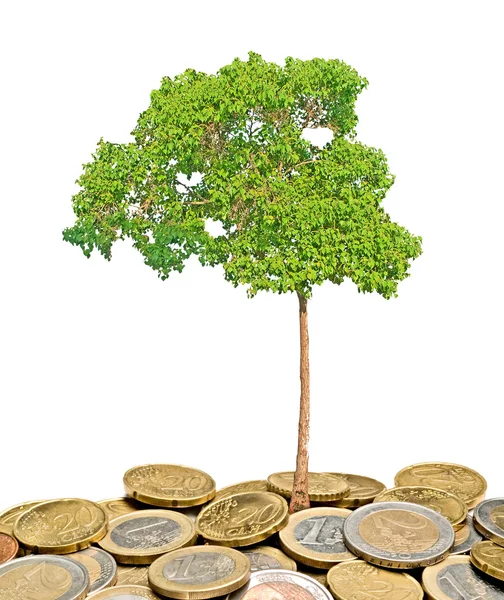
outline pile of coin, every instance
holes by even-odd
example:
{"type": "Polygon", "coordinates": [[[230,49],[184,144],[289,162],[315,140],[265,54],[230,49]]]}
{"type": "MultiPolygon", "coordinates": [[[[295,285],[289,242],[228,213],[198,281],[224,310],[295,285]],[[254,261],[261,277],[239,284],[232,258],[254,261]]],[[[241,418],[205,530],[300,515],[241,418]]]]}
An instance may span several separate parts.
{"type": "Polygon", "coordinates": [[[308,490],[312,507],[289,516],[288,503],[293,484],[293,472],[274,473],[264,480],[242,482],[216,491],[214,479],[198,469],[168,464],[143,465],[127,471],[123,479],[126,496],[97,502],[73,498],[28,502],[0,512],[0,600],[133,600],[166,598],[200,600],[224,596],[229,600],[392,600],[420,600],[424,595],[431,600],[504,600],[504,498],[484,500],[487,484],[483,477],[467,467],[448,463],[420,463],[400,470],[391,489],[372,478],[339,473],[308,473],[308,490]]]}

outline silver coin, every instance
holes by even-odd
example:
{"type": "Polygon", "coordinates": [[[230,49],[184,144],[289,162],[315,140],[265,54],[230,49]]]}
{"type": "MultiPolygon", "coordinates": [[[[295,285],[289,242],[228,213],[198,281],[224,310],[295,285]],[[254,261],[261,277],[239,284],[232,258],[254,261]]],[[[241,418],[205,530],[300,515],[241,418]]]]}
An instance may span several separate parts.
{"type": "Polygon", "coordinates": [[[249,582],[246,585],[228,595],[228,600],[248,600],[253,598],[255,600],[274,600],[277,598],[289,598],[299,600],[333,600],[330,592],[313,578],[298,572],[280,569],[252,572],[249,582]]]}
{"type": "Polygon", "coordinates": [[[165,578],[171,582],[180,583],[187,585],[208,584],[227,578],[233,573],[236,567],[235,561],[229,556],[210,551],[192,555],[189,567],[182,569],[180,559],[176,558],[166,563],[162,569],[162,573],[165,578]]]}
{"type": "Polygon", "coordinates": [[[354,553],[368,562],[388,568],[412,569],[418,567],[436,564],[448,555],[454,544],[455,534],[450,522],[443,516],[430,508],[407,502],[383,502],[364,506],[356,509],[344,522],[343,531],[346,546],[354,553]]]}
{"type": "Polygon", "coordinates": [[[53,600],[83,600],[89,591],[90,581],[87,570],[80,564],[72,559],[61,556],[47,555],[42,554],[35,556],[29,556],[11,560],[0,567],[0,600],[7,600],[42,600],[49,597],[53,600]]]}
{"type": "Polygon", "coordinates": [[[474,518],[474,526],[482,535],[500,546],[504,546],[504,498],[498,498],[485,500],[480,503],[475,507],[473,516],[474,518]]]}
{"type": "Polygon", "coordinates": [[[437,565],[425,568],[422,573],[422,585],[429,598],[450,598],[454,600],[467,600],[471,599],[478,600],[504,600],[504,589],[496,580],[492,580],[481,575],[476,568],[471,565],[469,557],[452,556],[437,565]]]}
{"type": "Polygon", "coordinates": [[[241,552],[246,555],[250,562],[251,568],[251,572],[274,569],[284,569],[296,571],[297,567],[296,562],[283,553],[282,551],[276,548],[267,546],[259,546],[252,549],[246,550],[242,550],[241,552]]]}
{"type": "Polygon", "coordinates": [[[144,549],[161,547],[167,545],[181,535],[181,526],[175,521],[165,517],[158,517],[151,516],[147,517],[138,517],[134,519],[123,522],[113,527],[110,533],[110,537],[113,542],[122,548],[135,549],[144,549]]]}
{"type": "Polygon", "coordinates": [[[479,541],[483,539],[479,532],[475,529],[473,519],[473,515],[469,514],[465,522],[463,527],[460,531],[461,534],[464,529],[468,528],[469,532],[469,536],[461,542],[457,544],[457,538],[460,532],[456,532],[455,537],[455,544],[453,548],[450,553],[452,555],[464,554],[470,551],[473,545],[479,541]]]}
{"type": "Polygon", "coordinates": [[[157,600],[161,598],[148,587],[132,585],[123,585],[102,590],[89,596],[89,600],[114,600],[157,600]]]}
{"type": "Polygon", "coordinates": [[[114,558],[107,552],[99,548],[91,547],[78,552],[67,555],[66,556],[75,560],[81,564],[87,569],[90,579],[90,587],[89,594],[102,589],[113,585],[117,579],[117,564],[114,558]]]}

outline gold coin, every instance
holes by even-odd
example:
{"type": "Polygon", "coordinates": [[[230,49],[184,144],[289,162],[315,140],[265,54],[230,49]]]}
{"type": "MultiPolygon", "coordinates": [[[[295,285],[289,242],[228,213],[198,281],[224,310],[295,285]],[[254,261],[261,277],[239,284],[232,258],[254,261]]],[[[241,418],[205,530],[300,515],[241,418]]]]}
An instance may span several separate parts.
{"type": "Polygon", "coordinates": [[[426,486],[444,490],[454,494],[463,500],[469,509],[474,507],[485,497],[487,482],[479,473],[467,467],[451,463],[437,463],[433,462],[412,465],[401,470],[395,477],[395,487],[410,486],[426,486]]]}
{"type": "Polygon", "coordinates": [[[364,561],[358,560],[338,564],[332,567],[327,574],[328,587],[337,600],[366,600],[370,598],[383,598],[407,600],[423,600],[423,590],[420,584],[411,576],[405,573],[391,571],[370,564],[364,561]]]}
{"type": "Polygon", "coordinates": [[[387,488],[384,484],[372,478],[358,475],[338,473],[329,473],[341,478],[349,485],[350,489],[348,495],[339,500],[330,502],[328,505],[342,508],[356,508],[372,502],[376,496],[387,488]]]}
{"type": "MultiPolygon", "coordinates": [[[[315,501],[322,502],[334,500],[338,500],[349,494],[350,490],[349,484],[343,479],[331,473],[308,473],[308,492],[310,501],[315,501]]],[[[280,472],[272,474],[268,478],[268,489],[273,492],[290,499],[292,493],[294,477],[294,472],[280,472]]]]}
{"type": "Polygon", "coordinates": [[[422,585],[428,597],[434,600],[475,600],[479,599],[504,600],[504,591],[500,585],[493,585],[488,579],[481,577],[478,570],[472,566],[469,556],[450,556],[436,565],[427,567],[422,571],[422,585]]]}
{"type": "Polygon", "coordinates": [[[242,550],[242,553],[246,555],[250,561],[251,565],[251,572],[273,569],[283,569],[295,571],[297,570],[296,562],[283,553],[282,551],[276,548],[268,546],[258,546],[248,550],[242,550]]]}
{"type": "Polygon", "coordinates": [[[253,480],[239,483],[228,486],[217,491],[213,501],[216,501],[228,497],[237,493],[247,492],[264,491],[268,491],[267,480],[253,480]]]}
{"type": "Polygon", "coordinates": [[[298,562],[313,567],[327,569],[339,562],[353,560],[357,558],[354,554],[349,551],[345,545],[343,535],[343,527],[346,517],[352,514],[350,510],[333,507],[319,507],[302,510],[289,516],[289,520],[286,526],[279,533],[280,544],[283,551],[298,562]]]}
{"type": "Polygon", "coordinates": [[[121,565],[117,565],[117,585],[138,585],[147,587],[149,586],[148,577],[148,566],[121,565]]]}
{"type": "Polygon", "coordinates": [[[195,600],[213,598],[227,594],[243,586],[250,579],[250,562],[246,556],[236,550],[219,546],[206,545],[186,548],[169,553],[157,559],[150,567],[148,573],[150,586],[153,590],[162,595],[177,599],[195,600]]]}
{"type": "Polygon", "coordinates": [[[469,552],[473,545],[477,542],[482,540],[482,537],[475,528],[473,522],[473,515],[469,515],[463,525],[463,527],[455,531],[455,543],[450,553],[451,555],[462,554],[469,552]]]}
{"type": "Polygon", "coordinates": [[[125,564],[150,564],[158,557],[173,550],[194,544],[196,540],[196,533],[194,523],[187,517],[179,512],[159,509],[151,510],[147,509],[118,517],[110,522],[107,535],[98,544],[119,562],[125,564]]]}
{"type": "Polygon", "coordinates": [[[14,523],[13,531],[15,536],[22,545],[36,553],[59,554],[65,554],[78,551],[88,547],[94,542],[98,541],[106,534],[108,522],[107,516],[102,508],[95,503],[85,499],[61,499],[44,502],[30,508],[22,513],[14,523]]]}
{"type": "Polygon", "coordinates": [[[314,579],[320,584],[327,588],[328,588],[327,573],[329,572],[326,570],[310,570],[303,565],[303,570],[298,570],[298,572],[303,574],[314,579]]]}
{"type": "Polygon", "coordinates": [[[477,543],[471,548],[470,557],[471,563],[480,570],[489,575],[499,580],[504,581],[504,547],[498,545],[486,540],[477,543]]]}
{"type": "Polygon", "coordinates": [[[404,486],[389,489],[382,492],[374,499],[374,502],[386,502],[390,501],[405,502],[409,502],[427,507],[432,509],[446,517],[455,529],[457,525],[459,530],[462,527],[467,517],[468,510],[465,502],[455,495],[449,492],[439,489],[421,486],[404,486]]]}
{"type": "Polygon", "coordinates": [[[136,501],[129,497],[120,497],[118,498],[101,500],[96,503],[105,511],[109,520],[112,520],[120,516],[148,508],[148,505],[136,501]]]}
{"type": "Polygon", "coordinates": [[[270,492],[243,492],[209,504],[202,509],[196,521],[197,532],[207,540],[219,545],[234,547],[248,546],[259,542],[274,534],[284,526],[288,519],[288,506],[285,498],[270,492]]]}
{"type": "Polygon", "coordinates": [[[215,482],[209,475],[199,470],[179,465],[159,464],[152,464],[134,467],[126,472],[123,479],[125,490],[128,495],[144,503],[164,507],[189,507],[203,504],[215,496],[215,482]]]}
{"type": "Polygon", "coordinates": [[[136,600],[139,598],[145,598],[149,600],[159,600],[159,596],[153,592],[150,588],[142,586],[132,585],[121,585],[97,592],[87,597],[90,600],[136,600]]]}
{"type": "Polygon", "coordinates": [[[46,501],[38,500],[40,501],[32,501],[19,504],[4,510],[5,511],[0,512],[0,531],[7,534],[12,535],[13,531],[13,527],[14,523],[19,516],[24,512],[30,508],[39,504],[46,501]]]}

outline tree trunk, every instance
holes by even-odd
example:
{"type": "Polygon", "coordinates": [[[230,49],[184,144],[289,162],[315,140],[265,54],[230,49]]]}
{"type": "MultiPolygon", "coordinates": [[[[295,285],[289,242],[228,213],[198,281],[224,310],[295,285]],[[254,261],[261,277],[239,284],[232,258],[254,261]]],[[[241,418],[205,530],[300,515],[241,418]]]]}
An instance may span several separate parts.
{"type": "Polygon", "coordinates": [[[298,429],[298,443],[296,463],[296,469],[294,477],[293,487],[289,510],[291,514],[300,510],[310,507],[308,491],[308,451],[310,407],[309,350],[307,300],[301,293],[297,292],[299,303],[300,335],[300,380],[301,386],[299,424],[298,429]]]}

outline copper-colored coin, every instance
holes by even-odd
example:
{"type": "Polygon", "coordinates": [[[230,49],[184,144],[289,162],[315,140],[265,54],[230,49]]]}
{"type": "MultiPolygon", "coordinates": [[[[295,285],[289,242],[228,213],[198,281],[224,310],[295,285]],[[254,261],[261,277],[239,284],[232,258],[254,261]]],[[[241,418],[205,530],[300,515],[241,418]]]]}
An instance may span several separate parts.
{"type": "Polygon", "coordinates": [[[17,540],[8,534],[0,533],[0,565],[16,557],[19,547],[17,540]]]}
{"type": "Polygon", "coordinates": [[[193,545],[196,541],[195,525],[189,518],[179,512],[162,509],[149,509],[127,514],[110,521],[108,534],[100,540],[99,545],[119,562],[123,564],[150,564],[160,556],[168,552],[187,546],[193,545]]]}
{"type": "Polygon", "coordinates": [[[163,507],[189,507],[203,504],[215,496],[215,482],[208,474],[196,469],[179,465],[161,464],[151,464],[132,468],[125,473],[123,480],[126,493],[137,500],[151,505],[163,507]]]}
{"type": "Polygon", "coordinates": [[[376,496],[387,488],[384,484],[372,478],[353,474],[335,473],[330,474],[342,478],[350,487],[350,491],[348,495],[337,501],[332,501],[327,505],[343,508],[356,508],[372,502],[376,496]]]}
{"type": "Polygon", "coordinates": [[[480,570],[494,578],[504,582],[504,547],[497,545],[490,541],[486,540],[477,543],[471,548],[470,557],[471,563],[480,570]]]}
{"type": "Polygon", "coordinates": [[[24,502],[4,510],[5,511],[0,512],[0,531],[8,534],[12,534],[13,528],[14,523],[19,516],[24,512],[30,508],[44,502],[43,500],[24,502]]]}
{"type": "Polygon", "coordinates": [[[468,511],[466,503],[455,495],[444,490],[422,486],[405,486],[388,489],[382,492],[374,499],[374,502],[410,502],[424,506],[432,509],[446,517],[454,527],[461,528],[467,516],[468,511]]]}
{"type": "Polygon", "coordinates": [[[242,482],[228,486],[217,491],[213,501],[216,501],[235,494],[244,492],[269,491],[268,489],[267,480],[252,480],[248,481],[242,482]]]}
{"type": "Polygon", "coordinates": [[[451,463],[437,463],[433,462],[412,465],[401,470],[395,477],[395,487],[410,486],[426,486],[444,490],[454,494],[463,500],[469,509],[474,507],[484,498],[487,487],[487,482],[479,473],[467,467],[451,463]]]}
{"type": "Polygon", "coordinates": [[[280,531],[279,536],[281,548],[286,554],[302,564],[312,567],[327,569],[339,562],[353,560],[357,558],[345,545],[343,537],[343,526],[346,518],[353,513],[349,510],[333,507],[319,507],[302,510],[289,516],[288,524],[280,531]]]}
{"type": "Polygon", "coordinates": [[[224,546],[237,547],[252,545],[265,539],[280,530],[288,520],[288,506],[285,498],[270,492],[244,492],[210,503],[201,510],[196,522],[197,532],[203,537],[213,543],[224,546]]]}
{"type": "Polygon", "coordinates": [[[397,572],[374,566],[364,561],[359,560],[337,564],[332,567],[327,574],[328,587],[337,600],[352,600],[368,598],[374,598],[379,589],[383,594],[378,594],[378,598],[383,598],[411,600],[423,600],[423,591],[421,585],[411,576],[405,573],[397,572]]]}
{"type": "Polygon", "coordinates": [[[132,498],[128,497],[118,497],[120,498],[107,499],[98,501],[97,503],[105,512],[109,520],[113,520],[114,518],[140,510],[148,508],[146,504],[136,501],[132,498]]]}
{"type": "Polygon", "coordinates": [[[88,547],[93,543],[101,539],[107,532],[108,519],[102,508],[95,503],[88,500],[78,499],[59,499],[45,502],[34,506],[21,514],[16,520],[13,530],[15,536],[22,545],[36,553],[59,554],[65,554],[78,551],[88,547]]]}
{"type": "MultiPolygon", "coordinates": [[[[324,502],[338,500],[348,495],[350,491],[350,486],[345,480],[331,473],[308,473],[308,492],[310,501],[324,502]]],[[[268,490],[289,499],[292,494],[294,476],[294,472],[280,472],[272,474],[268,477],[268,490]]]]}

